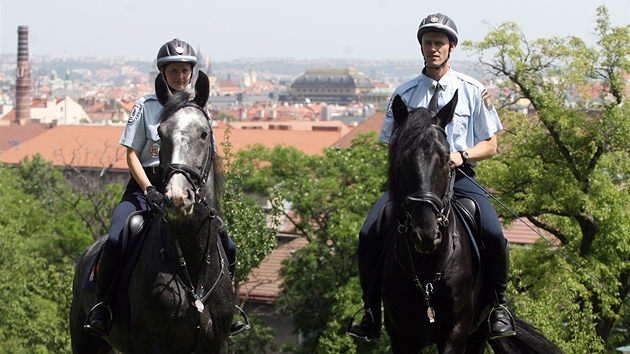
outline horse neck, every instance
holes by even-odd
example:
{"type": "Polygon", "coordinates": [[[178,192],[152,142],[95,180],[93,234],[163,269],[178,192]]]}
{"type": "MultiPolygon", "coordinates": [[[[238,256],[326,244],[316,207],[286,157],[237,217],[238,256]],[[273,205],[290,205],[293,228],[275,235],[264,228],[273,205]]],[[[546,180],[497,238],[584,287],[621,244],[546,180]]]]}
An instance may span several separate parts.
{"type": "Polygon", "coordinates": [[[202,216],[196,215],[188,222],[171,223],[170,227],[171,237],[169,237],[168,251],[173,257],[180,269],[176,241],[181,249],[181,253],[186,263],[186,267],[192,281],[196,283],[206,276],[209,270],[213,270],[219,265],[220,259],[217,255],[219,222],[216,218],[211,218],[206,214],[204,220],[202,216]]]}

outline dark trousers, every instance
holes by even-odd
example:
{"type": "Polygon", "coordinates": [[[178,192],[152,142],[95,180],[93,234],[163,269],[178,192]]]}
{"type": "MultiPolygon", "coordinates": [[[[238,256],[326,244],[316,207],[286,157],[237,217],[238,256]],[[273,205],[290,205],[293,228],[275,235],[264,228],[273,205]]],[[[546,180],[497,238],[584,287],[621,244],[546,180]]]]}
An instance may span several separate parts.
{"type": "MultiPolygon", "coordinates": [[[[502,226],[495,209],[493,205],[485,194],[483,190],[478,187],[474,182],[462,175],[462,171],[458,170],[454,187],[455,195],[463,195],[475,200],[479,207],[481,222],[480,226],[485,256],[492,259],[503,252],[507,245],[507,241],[504,236],[502,226]]],[[[468,169],[468,171],[464,170],[469,177],[476,181],[472,169],[468,169]]]]}

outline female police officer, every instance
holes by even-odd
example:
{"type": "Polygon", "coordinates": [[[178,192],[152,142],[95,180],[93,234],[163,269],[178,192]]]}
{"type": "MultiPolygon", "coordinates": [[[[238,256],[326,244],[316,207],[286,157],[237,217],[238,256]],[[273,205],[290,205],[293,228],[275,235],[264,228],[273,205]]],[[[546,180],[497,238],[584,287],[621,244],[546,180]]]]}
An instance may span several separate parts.
{"type": "MultiPolygon", "coordinates": [[[[163,172],[159,165],[159,155],[160,141],[157,131],[159,125],[162,108],[155,94],[148,94],[138,100],[133,108],[119,143],[127,148],[126,157],[131,176],[121,200],[114,212],[107,240],[104,245],[101,254],[98,269],[96,287],[96,304],[91,313],[90,320],[84,328],[95,335],[104,336],[109,332],[110,312],[106,301],[121,265],[121,236],[130,215],[136,211],[160,206],[163,198],[163,172]]],[[[162,46],[157,53],[157,68],[163,76],[172,92],[185,90],[192,79],[193,69],[197,62],[196,54],[190,44],[178,39],[173,39],[162,46]]],[[[230,264],[230,274],[233,274],[236,263],[236,248],[232,240],[224,233],[227,258],[230,264]]],[[[244,326],[240,321],[232,324],[232,333],[238,332],[244,326]]]]}

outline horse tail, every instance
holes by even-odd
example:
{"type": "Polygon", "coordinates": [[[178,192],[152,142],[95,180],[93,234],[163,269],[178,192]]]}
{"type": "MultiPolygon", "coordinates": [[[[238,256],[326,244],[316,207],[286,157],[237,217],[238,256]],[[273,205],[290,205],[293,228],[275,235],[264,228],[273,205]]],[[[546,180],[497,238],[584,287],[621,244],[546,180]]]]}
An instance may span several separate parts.
{"type": "Polygon", "coordinates": [[[488,341],[495,354],[535,353],[554,354],[563,354],[564,352],[558,346],[547,339],[541,331],[519,318],[515,316],[516,335],[488,341]]]}

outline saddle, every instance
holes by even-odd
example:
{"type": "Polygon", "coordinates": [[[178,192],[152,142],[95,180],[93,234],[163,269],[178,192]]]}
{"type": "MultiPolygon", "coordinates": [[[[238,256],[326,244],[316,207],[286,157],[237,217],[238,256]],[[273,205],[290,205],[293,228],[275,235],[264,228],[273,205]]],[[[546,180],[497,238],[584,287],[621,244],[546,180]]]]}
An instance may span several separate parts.
{"type": "MultiPolygon", "coordinates": [[[[143,211],[136,211],[129,216],[126,221],[122,236],[121,243],[123,262],[121,273],[120,280],[129,279],[130,276],[141,250],[145,238],[143,233],[145,225],[149,223],[154,214],[143,211]]],[[[85,291],[94,291],[96,288],[96,278],[100,256],[103,251],[102,244],[97,253],[93,263],[90,269],[89,275],[84,285],[85,291]]]]}
{"type": "Polygon", "coordinates": [[[479,243],[481,240],[481,222],[479,209],[478,205],[475,200],[469,197],[461,195],[459,195],[452,199],[452,204],[456,209],[461,219],[467,226],[471,236],[479,243]]]}

